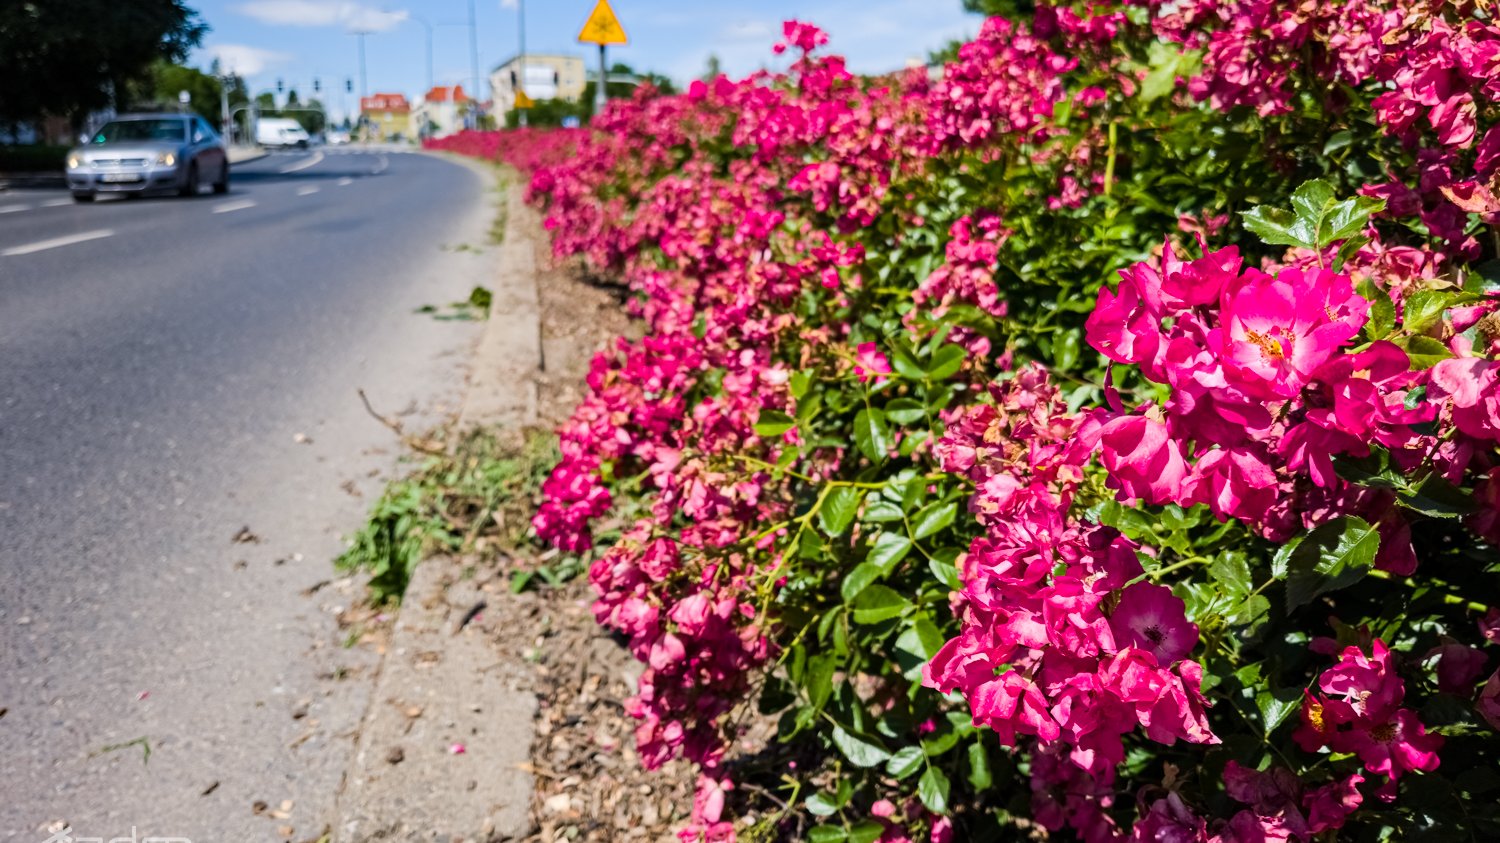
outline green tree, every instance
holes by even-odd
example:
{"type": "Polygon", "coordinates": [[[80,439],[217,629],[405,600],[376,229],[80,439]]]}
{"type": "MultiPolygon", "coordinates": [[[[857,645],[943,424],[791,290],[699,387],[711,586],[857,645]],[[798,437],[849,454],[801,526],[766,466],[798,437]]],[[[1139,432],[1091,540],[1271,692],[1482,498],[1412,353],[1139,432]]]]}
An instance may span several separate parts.
{"type": "MultiPolygon", "coordinates": [[[[703,73],[699,78],[705,82],[711,82],[723,73],[720,59],[716,54],[710,53],[707,58],[705,68],[703,73]]],[[[965,4],[972,2],[972,0],[965,0],[965,4]]]]}
{"type": "Polygon", "coordinates": [[[220,122],[222,82],[216,78],[197,69],[164,61],[158,61],[152,65],[145,75],[128,86],[127,107],[134,110],[177,110],[181,107],[179,96],[185,90],[190,96],[189,110],[198,113],[216,127],[220,122]]]}
{"type": "Polygon", "coordinates": [[[111,105],[124,106],[131,84],[148,76],[155,61],[180,62],[209,30],[196,13],[181,0],[8,0],[0,4],[0,120],[14,123],[50,115],[70,117],[76,125],[90,112],[111,105]]]}
{"type": "Polygon", "coordinates": [[[962,0],[962,5],[965,11],[988,16],[1003,16],[1013,20],[1024,19],[1029,19],[1035,11],[1036,5],[1035,0],[962,0]]]}

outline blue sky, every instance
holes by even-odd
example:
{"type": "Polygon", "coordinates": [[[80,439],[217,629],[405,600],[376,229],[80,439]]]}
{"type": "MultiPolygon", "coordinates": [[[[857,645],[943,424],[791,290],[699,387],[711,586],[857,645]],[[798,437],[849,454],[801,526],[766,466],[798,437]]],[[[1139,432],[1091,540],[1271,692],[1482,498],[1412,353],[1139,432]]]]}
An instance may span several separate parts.
{"type": "MultiPolygon", "coordinates": [[[[416,19],[432,24],[435,84],[468,83],[471,73],[468,20],[469,0],[196,0],[195,6],[212,29],[192,61],[205,69],[215,56],[247,77],[254,92],[275,88],[278,77],[307,97],[315,77],[322,81],[324,102],[335,112],[356,108],[359,87],[357,39],[348,31],[365,28],[368,82],[371,92],[400,92],[412,98],[426,91],[426,30],[416,19]],[[354,79],[355,95],[344,94],[344,79],[354,79]]],[[[959,0],[611,0],[631,43],[610,49],[608,58],[685,81],[701,74],[710,53],[717,54],[726,73],[738,75],[781,63],[769,50],[780,37],[780,22],[793,17],[817,23],[832,34],[832,49],[847,56],[854,71],[873,72],[898,68],[949,40],[977,33],[979,18],[962,13],[959,0]]],[[[525,8],[527,52],[562,52],[583,55],[594,67],[596,47],[576,43],[576,36],[595,0],[529,0],[525,8]]],[[[473,0],[477,24],[480,76],[518,50],[517,0],[473,0]]]]}

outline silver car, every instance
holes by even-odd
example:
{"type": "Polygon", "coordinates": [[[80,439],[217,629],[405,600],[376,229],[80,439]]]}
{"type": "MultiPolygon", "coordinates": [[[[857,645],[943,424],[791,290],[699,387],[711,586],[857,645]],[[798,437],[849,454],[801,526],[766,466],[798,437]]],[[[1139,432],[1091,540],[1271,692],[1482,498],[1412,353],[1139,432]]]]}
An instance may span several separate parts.
{"type": "Polygon", "coordinates": [[[162,114],[121,115],[96,130],[85,144],[72,150],[67,157],[67,181],[75,201],[91,202],[98,193],[121,193],[133,196],[159,191],[174,191],[182,196],[198,195],[200,183],[209,182],[215,193],[226,193],[229,185],[229,164],[227,152],[218,134],[200,117],[190,114],[162,114]]]}

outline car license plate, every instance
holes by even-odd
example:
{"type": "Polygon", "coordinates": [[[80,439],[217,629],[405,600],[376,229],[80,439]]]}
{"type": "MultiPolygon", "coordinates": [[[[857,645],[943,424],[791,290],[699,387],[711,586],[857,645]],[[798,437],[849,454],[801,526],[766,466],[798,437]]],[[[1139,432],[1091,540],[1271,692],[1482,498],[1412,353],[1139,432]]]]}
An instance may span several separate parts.
{"type": "Polygon", "coordinates": [[[107,173],[100,176],[102,182],[109,183],[124,183],[140,181],[141,175],[130,173],[107,173]]]}

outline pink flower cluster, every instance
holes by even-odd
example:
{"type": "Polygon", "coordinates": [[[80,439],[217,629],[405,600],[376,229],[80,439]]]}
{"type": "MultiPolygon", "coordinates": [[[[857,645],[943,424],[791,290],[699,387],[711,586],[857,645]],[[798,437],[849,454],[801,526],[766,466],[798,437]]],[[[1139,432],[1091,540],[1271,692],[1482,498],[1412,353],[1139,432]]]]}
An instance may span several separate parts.
{"type": "MultiPolygon", "coordinates": [[[[1478,390],[1491,362],[1480,358],[1448,361],[1431,370],[1415,370],[1406,353],[1392,342],[1355,343],[1372,307],[1347,276],[1311,265],[1292,265],[1272,274],[1243,266],[1236,249],[1226,248],[1186,261],[1168,243],[1160,259],[1124,270],[1117,290],[1101,290],[1097,308],[1087,321],[1087,340],[1111,361],[1138,366],[1146,379],[1172,388],[1168,402],[1113,412],[1103,424],[1101,460],[1122,500],[1139,500],[1153,504],[1208,505],[1218,516],[1250,523],[1271,539],[1282,540],[1341,514],[1356,514],[1381,527],[1380,568],[1410,574],[1416,563],[1408,525],[1390,492],[1349,484],[1336,473],[1336,456],[1366,457],[1374,445],[1388,450],[1397,464],[1409,470],[1431,459],[1454,482],[1469,470],[1488,471],[1486,449],[1463,443],[1465,436],[1481,441],[1500,439],[1493,403],[1478,390]],[[1425,424],[1456,425],[1464,418],[1457,440],[1421,432],[1425,424]],[[1446,384],[1462,392],[1452,401],[1446,384]]],[[[1462,338],[1453,340],[1454,351],[1464,352],[1462,338]]]]}
{"type": "Polygon", "coordinates": [[[1395,797],[1397,780],[1406,772],[1435,770],[1439,765],[1438,753],[1444,739],[1427,733],[1415,712],[1400,707],[1405,694],[1404,682],[1396,673],[1391,652],[1376,638],[1369,657],[1358,646],[1345,647],[1338,664],[1324,672],[1317,683],[1321,694],[1307,693],[1301,709],[1301,725],[1292,737],[1304,751],[1315,752],[1325,747],[1335,752],[1357,753],[1367,772],[1389,778],[1377,793],[1387,802],[1395,797]]]}
{"type": "Polygon", "coordinates": [[[1019,736],[1033,736],[1044,750],[1054,745],[1068,749],[1034,771],[1034,788],[1044,806],[1053,806],[1055,784],[1085,776],[1100,792],[1037,812],[1057,824],[1112,839],[1114,829],[1104,797],[1124,756],[1123,735],[1139,728],[1154,742],[1218,743],[1206,720],[1201,667],[1188,657],[1198,641],[1198,628],[1186,620],[1183,603],[1166,587],[1139,580],[1142,570],[1132,545],[1115,530],[1082,522],[1069,515],[1071,499],[1100,434],[1096,418],[1071,415],[1042,370],[1029,366],[991,390],[993,401],[956,417],[935,452],[943,469],[968,476],[977,489],[970,508],[985,528],[962,562],[963,589],[952,599],[963,630],[937,653],[923,671],[926,683],[944,692],[960,691],[970,703],[975,723],[991,727],[1006,745],[1016,746],[1019,736]]]}

